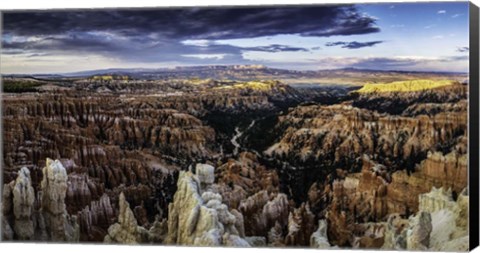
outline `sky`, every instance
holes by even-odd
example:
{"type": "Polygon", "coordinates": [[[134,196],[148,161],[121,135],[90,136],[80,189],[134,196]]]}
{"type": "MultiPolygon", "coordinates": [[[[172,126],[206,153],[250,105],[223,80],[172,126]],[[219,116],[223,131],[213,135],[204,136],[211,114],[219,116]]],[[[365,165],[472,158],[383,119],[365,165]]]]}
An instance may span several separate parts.
{"type": "Polygon", "coordinates": [[[433,2],[429,3],[400,3],[271,7],[264,7],[157,9],[119,9],[52,11],[3,12],[2,45],[0,64],[1,74],[52,74],[111,68],[169,68],[177,66],[258,64],[276,68],[303,70],[312,70],[346,68],[356,68],[386,70],[468,72],[469,39],[468,22],[468,2],[433,2]]]}

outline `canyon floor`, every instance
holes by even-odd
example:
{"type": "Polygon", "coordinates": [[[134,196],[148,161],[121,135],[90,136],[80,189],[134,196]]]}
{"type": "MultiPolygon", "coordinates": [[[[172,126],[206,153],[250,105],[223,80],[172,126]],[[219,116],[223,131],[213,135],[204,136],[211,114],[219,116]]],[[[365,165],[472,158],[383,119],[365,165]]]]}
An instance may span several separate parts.
{"type": "Polygon", "coordinates": [[[3,143],[2,176],[2,240],[98,243],[257,247],[350,248],[459,251],[468,250],[468,243],[467,134],[468,86],[463,81],[464,76],[438,73],[408,73],[349,70],[310,74],[301,79],[296,72],[278,73],[272,70],[243,68],[199,71],[192,73],[147,74],[134,77],[117,73],[78,77],[45,76],[41,77],[16,76],[4,77],[4,92],[2,98],[3,143]]]}

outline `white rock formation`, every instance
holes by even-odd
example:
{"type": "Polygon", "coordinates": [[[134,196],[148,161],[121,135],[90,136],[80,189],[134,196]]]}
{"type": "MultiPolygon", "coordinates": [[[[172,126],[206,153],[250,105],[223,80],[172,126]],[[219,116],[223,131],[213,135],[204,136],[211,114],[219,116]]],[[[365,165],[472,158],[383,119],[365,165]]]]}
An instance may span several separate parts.
{"type": "Polygon", "coordinates": [[[445,190],[442,188],[436,188],[434,186],[430,192],[419,196],[419,210],[423,211],[427,211],[431,213],[432,231],[430,237],[430,249],[437,251],[463,251],[468,250],[468,243],[463,243],[469,241],[468,228],[468,212],[469,198],[465,190],[459,194],[456,201],[453,200],[451,190],[445,190]]]}
{"type": "Polygon", "coordinates": [[[145,228],[138,226],[137,221],[132,210],[130,208],[129,204],[126,200],[124,195],[122,191],[119,197],[119,211],[118,222],[112,225],[108,229],[108,234],[104,237],[104,242],[111,243],[134,244],[145,242],[148,240],[148,232],[145,228]]]}
{"type": "Polygon", "coordinates": [[[34,227],[33,218],[35,195],[34,190],[31,183],[30,171],[26,167],[22,167],[19,172],[12,190],[13,198],[13,212],[15,217],[14,226],[14,230],[16,235],[19,240],[29,240],[33,238],[34,234],[34,227]]]}
{"type": "Polygon", "coordinates": [[[204,184],[213,184],[215,179],[214,171],[214,167],[210,165],[206,164],[196,164],[196,174],[200,182],[204,184]]]}
{"type": "Polygon", "coordinates": [[[237,228],[237,217],[240,213],[231,214],[226,205],[222,203],[222,199],[221,195],[201,188],[201,185],[206,185],[211,184],[214,180],[212,166],[196,165],[196,175],[190,172],[180,172],[177,184],[177,192],[175,193],[173,202],[169,206],[168,229],[167,244],[184,245],[213,246],[224,245],[238,247],[248,247],[249,245],[247,241],[240,237],[239,228],[237,228]]]}
{"type": "Polygon", "coordinates": [[[397,215],[391,215],[385,226],[384,243],[382,249],[411,250],[453,251],[467,251],[469,238],[468,231],[468,208],[469,198],[465,190],[459,194],[455,202],[451,191],[433,187],[431,191],[427,193],[419,195],[419,209],[418,213],[407,220],[401,218],[397,215]]]}
{"type": "Polygon", "coordinates": [[[79,237],[79,227],[74,217],[70,218],[66,211],[65,200],[67,185],[67,173],[60,161],[47,158],[46,165],[43,169],[43,179],[41,183],[42,196],[41,203],[41,211],[45,224],[45,228],[50,240],[55,241],[76,241],[79,237]]]}

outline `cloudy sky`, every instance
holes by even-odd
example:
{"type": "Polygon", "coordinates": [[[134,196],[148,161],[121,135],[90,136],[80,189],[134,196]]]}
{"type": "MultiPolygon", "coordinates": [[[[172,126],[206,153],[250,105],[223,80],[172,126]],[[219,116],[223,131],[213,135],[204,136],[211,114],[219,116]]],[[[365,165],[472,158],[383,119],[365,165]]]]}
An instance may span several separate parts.
{"type": "Polygon", "coordinates": [[[397,3],[268,8],[250,7],[234,8],[144,9],[131,9],[88,11],[10,12],[3,13],[1,64],[1,73],[59,73],[111,68],[161,68],[179,66],[233,64],[262,64],[270,67],[305,70],[329,69],[350,67],[389,70],[445,71],[468,72],[468,2],[440,3],[397,3]]]}

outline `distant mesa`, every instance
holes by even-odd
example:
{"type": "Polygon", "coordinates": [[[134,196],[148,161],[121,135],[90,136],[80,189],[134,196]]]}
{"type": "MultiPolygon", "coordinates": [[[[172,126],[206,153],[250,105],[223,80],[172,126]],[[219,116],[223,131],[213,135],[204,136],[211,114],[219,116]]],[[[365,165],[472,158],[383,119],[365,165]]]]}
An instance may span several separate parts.
{"type": "Polygon", "coordinates": [[[362,93],[385,92],[409,92],[420,91],[438,88],[455,84],[456,82],[449,80],[431,80],[422,79],[418,80],[399,81],[388,83],[369,83],[365,85],[360,89],[356,92],[362,93]]]}
{"type": "Polygon", "coordinates": [[[91,79],[97,81],[101,80],[103,81],[120,80],[130,80],[131,78],[127,75],[95,75],[90,78],[91,79]]]}

